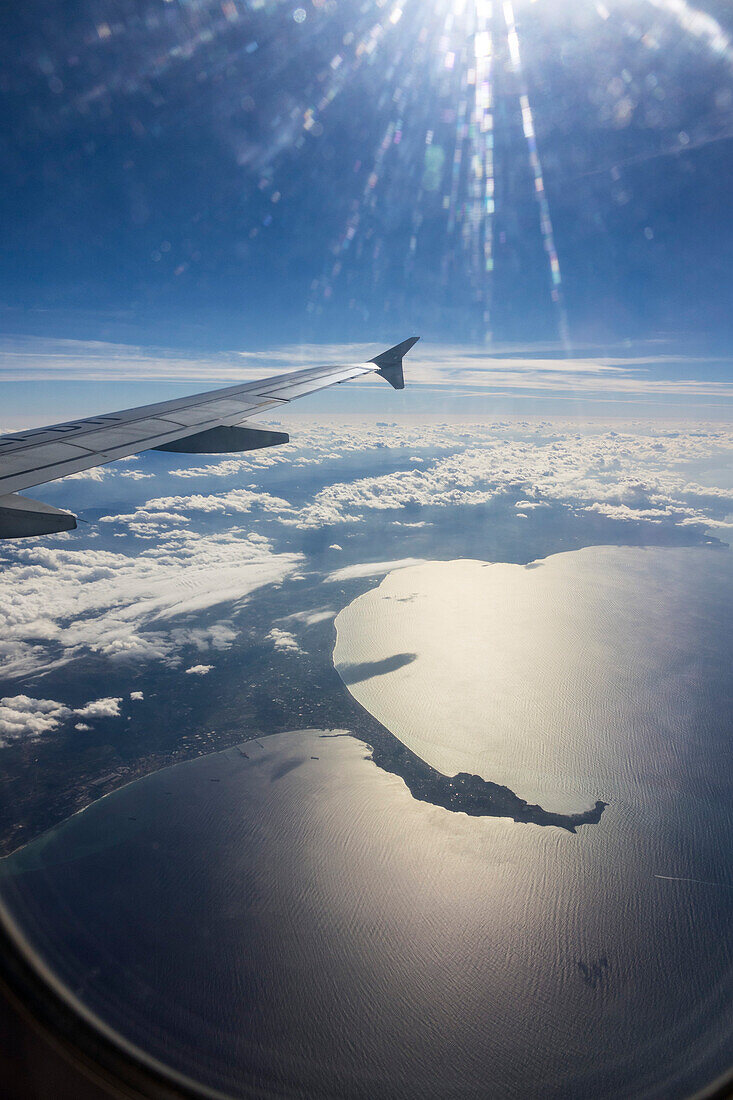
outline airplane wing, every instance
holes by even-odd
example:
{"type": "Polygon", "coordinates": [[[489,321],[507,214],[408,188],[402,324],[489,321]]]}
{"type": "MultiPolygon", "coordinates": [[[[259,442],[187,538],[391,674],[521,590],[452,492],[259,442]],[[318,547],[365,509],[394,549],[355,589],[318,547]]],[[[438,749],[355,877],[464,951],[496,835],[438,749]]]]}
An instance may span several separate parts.
{"type": "Polygon", "coordinates": [[[384,377],[394,388],[404,389],[402,358],[419,339],[413,336],[364,364],[310,368],[249,383],[217,389],[192,396],[12,434],[0,437],[0,538],[17,538],[75,529],[77,519],[70,513],[18,495],[18,491],[150,449],[201,454],[243,451],[289,442],[288,434],[246,423],[252,416],[324,388],[375,372],[384,377]]]}

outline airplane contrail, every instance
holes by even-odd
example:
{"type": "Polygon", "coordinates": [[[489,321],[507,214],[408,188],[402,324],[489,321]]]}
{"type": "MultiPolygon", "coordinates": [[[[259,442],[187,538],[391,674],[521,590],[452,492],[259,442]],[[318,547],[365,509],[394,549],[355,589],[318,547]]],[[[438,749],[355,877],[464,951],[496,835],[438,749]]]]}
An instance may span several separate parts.
{"type": "Polygon", "coordinates": [[[720,887],[729,889],[733,889],[733,884],[700,880],[695,878],[676,876],[668,876],[655,874],[654,877],[661,880],[684,882],[720,887]]]}

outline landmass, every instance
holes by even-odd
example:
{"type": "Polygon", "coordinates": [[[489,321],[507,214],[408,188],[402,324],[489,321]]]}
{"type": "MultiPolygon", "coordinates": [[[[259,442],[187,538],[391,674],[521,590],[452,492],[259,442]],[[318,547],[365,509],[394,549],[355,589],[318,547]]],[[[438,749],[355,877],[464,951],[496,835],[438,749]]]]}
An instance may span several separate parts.
{"type": "Polygon", "coordinates": [[[488,781],[477,775],[462,772],[450,777],[440,773],[407,747],[382,726],[383,734],[375,744],[370,745],[372,761],[382,769],[401,777],[414,798],[452,811],[474,816],[508,817],[519,823],[530,823],[541,826],[556,826],[573,833],[582,825],[599,823],[607,804],[599,799],[592,808],[577,813],[565,814],[546,810],[521,798],[507,787],[488,781]]]}
{"type": "Polygon", "coordinates": [[[488,781],[477,775],[462,772],[450,777],[441,774],[402,746],[404,753],[397,752],[391,757],[383,752],[374,760],[379,766],[402,777],[414,798],[453,811],[475,816],[489,816],[508,817],[519,823],[530,823],[541,826],[556,826],[573,833],[582,825],[599,823],[607,803],[597,800],[592,808],[579,813],[565,814],[546,810],[519,797],[507,787],[488,781]]]}

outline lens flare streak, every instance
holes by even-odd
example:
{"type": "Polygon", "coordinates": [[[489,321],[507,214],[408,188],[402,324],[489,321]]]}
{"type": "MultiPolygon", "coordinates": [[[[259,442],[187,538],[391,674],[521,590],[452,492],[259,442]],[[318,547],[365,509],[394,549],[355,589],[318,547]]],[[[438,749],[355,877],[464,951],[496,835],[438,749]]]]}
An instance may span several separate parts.
{"type": "Polygon", "coordinates": [[[511,63],[518,80],[520,92],[519,98],[521,110],[523,131],[527,142],[530,166],[533,172],[535,192],[540,212],[540,225],[544,248],[549,261],[551,284],[551,295],[558,311],[558,323],[560,339],[565,350],[569,350],[569,331],[567,317],[562,297],[562,282],[559,261],[536,138],[534,121],[529,99],[527,83],[524,75],[513,5],[511,0],[505,0],[503,10],[511,63]]]}
{"type": "MultiPolygon", "coordinates": [[[[411,205],[404,272],[408,281],[419,262],[419,239],[427,217],[442,218],[444,239],[440,280],[447,285],[453,272],[462,271],[479,314],[484,341],[491,340],[491,302],[496,269],[494,246],[496,206],[495,119],[496,33],[502,34],[515,84],[539,213],[540,230],[550,272],[550,296],[556,311],[559,338],[566,348],[569,343],[568,323],[562,296],[562,279],[512,3],[507,0],[497,12],[491,0],[458,0],[430,13],[424,5],[409,1],[391,8],[387,23],[399,9],[403,36],[397,44],[398,57],[389,70],[390,85],[384,99],[395,108],[381,142],[373,155],[359,199],[355,201],[332,251],[335,258],[322,278],[313,283],[309,309],[317,313],[334,293],[336,280],[345,275],[345,256],[359,236],[370,242],[374,283],[379,283],[383,233],[390,199],[399,199],[393,179],[402,181],[421,170],[411,205]]],[[[340,88],[349,79],[345,65],[338,67],[340,88]]],[[[361,41],[369,43],[381,40],[372,28],[361,41]]],[[[311,110],[305,123],[308,129],[317,112],[311,110]]]]}

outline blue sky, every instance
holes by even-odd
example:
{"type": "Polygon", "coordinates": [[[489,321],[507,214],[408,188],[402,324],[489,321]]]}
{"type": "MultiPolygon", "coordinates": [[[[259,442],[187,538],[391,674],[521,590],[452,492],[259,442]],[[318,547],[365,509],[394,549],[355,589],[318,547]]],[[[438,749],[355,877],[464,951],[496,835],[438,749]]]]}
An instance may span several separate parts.
{"type": "Polygon", "coordinates": [[[129,361],[145,349],[149,379],[179,385],[219,379],[223,360],[242,352],[290,348],[294,367],[303,348],[381,345],[421,332],[421,355],[440,348],[481,347],[486,355],[556,357],[561,392],[577,377],[560,373],[573,358],[629,362],[637,380],[698,380],[702,404],[724,399],[708,387],[731,381],[731,171],[733,160],[733,17],[728,5],[664,0],[518,0],[490,5],[482,0],[309,0],[301,5],[267,0],[142,0],[123,4],[32,1],[9,13],[2,60],[4,261],[0,270],[0,371],[8,416],[22,413],[23,377],[78,381],[68,393],[93,400],[102,382],[141,382],[129,361]],[[177,377],[168,362],[184,353],[196,367],[177,377]],[[89,388],[88,357],[108,363],[89,388]]]}

